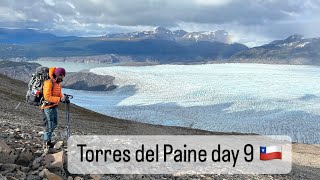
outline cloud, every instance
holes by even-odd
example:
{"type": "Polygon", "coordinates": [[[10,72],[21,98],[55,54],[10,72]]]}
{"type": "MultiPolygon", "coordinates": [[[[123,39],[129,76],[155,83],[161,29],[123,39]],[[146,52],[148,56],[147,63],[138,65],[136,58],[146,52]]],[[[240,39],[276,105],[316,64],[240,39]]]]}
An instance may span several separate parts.
{"type": "Polygon", "coordinates": [[[11,9],[7,7],[0,7],[0,15],[1,19],[6,20],[4,21],[8,22],[12,23],[10,22],[22,21],[26,19],[26,15],[22,12],[17,11],[13,9],[11,9]]]}
{"type": "Polygon", "coordinates": [[[243,42],[247,42],[261,44],[262,39],[267,40],[271,40],[288,36],[295,33],[300,33],[308,36],[320,36],[319,28],[320,10],[320,2],[317,0],[277,0],[187,0],[133,0],[129,1],[125,0],[45,0],[41,1],[37,0],[22,1],[16,0],[4,0],[0,2],[0,23],[4,26],[14,26],[17,28],[34,28],[64,35],[91,35],[134,30],[151,28],[157,26],[163,26],[172,29],[182,28],[195,31],[224,29],[233,33],[234,39],[243,42]]]}
{"type": "Polygon", "coordinates": [[[67,2],[65,3],[73,9],[75,9],[74,3],[73,5],[71,2],[67,2]]]}
{"type": "Polygon", "coordinates": [[[45,3],[50,6],[55,6],[55,2],[52,0],[44,0],[45,3]]]}
{"type": "Polygon", "coordinates": [[[231,0],[223,0],[225,1],[217,0],[195,0],[196,5],[197,4],[208,5],[218,6],[221,5],[225,5],[229,3],[230,3],[231,0]]]}

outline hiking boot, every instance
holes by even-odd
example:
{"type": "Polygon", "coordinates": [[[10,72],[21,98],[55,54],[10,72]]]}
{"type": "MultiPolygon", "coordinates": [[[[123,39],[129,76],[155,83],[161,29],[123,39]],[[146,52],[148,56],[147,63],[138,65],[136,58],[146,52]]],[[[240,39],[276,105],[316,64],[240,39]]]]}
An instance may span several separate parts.
{"type": "Polygon", "coordinates": [[[48,154],[49,150],[49,147],[46,142],[45,144],[44,142],[43,146],[42,150],[43,148],[43,152],[44,154],[48,154]]]}
{"type": "Polygon", "coordinates": [[[55,144],[56,143],[54,143],[50,141],[49,141],[45,144],[49,147],[47,148],[53,148],[55,144]]]}
{"type": "Polygon", "coordinates": [[[43,152],[44,154],[48,154],[55,153],[54,146],[56,144],[50,141],[47,142],[46,141],[43,145],[43,152]]]}

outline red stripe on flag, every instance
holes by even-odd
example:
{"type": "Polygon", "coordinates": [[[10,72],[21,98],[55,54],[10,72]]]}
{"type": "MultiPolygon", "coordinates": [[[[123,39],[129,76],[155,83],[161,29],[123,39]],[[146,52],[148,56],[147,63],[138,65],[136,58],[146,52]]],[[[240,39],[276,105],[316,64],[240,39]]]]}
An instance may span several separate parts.
{"type": "Polygon", "coordinates": [[[278,159],[282,159],[282,153],[280,152],[271,152],[273,153],[268,153],[266,154],[260,153],[260,160],[265,160],[278,159]]]}

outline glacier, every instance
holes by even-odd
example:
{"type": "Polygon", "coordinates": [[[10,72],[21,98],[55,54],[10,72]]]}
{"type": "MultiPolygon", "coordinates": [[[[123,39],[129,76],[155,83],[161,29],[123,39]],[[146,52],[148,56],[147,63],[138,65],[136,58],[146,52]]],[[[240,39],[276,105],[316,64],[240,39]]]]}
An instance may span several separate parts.
{"type": "Polygon", "coordinates": [[[94,68],[89,71],[101,75],[110,75],[116,77],[115,84],[119,87],[113,91],[99,92],[94,92],[64,89],[64,93],[69,93],[74,95],[73,103],[106,115],[145,123],[194,128],[212,131],[254,133],[268,135],[289,135],[295,142],[320,144],[320,67],[315,66],[293,65],[240,64],[233,64],[174,65],[141,66],[141,67],[118,66],[94,68]]]}

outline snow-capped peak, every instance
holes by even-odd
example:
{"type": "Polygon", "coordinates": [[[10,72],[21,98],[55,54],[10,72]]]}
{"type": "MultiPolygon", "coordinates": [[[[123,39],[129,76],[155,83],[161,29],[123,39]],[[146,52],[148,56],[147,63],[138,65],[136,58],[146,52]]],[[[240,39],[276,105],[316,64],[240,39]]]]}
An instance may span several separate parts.
{"type": "Polygon", "coordinates": [[[154,29],[154,32],[157,33],[173,33],[171,31],[165,28],[161,27],[158,27],[154,29]]]}
{"type": "Polygon", "coordinates": [[[154,39],[173,40],[194,41],[217,41],[225,43],[229,43],[230,38],[227,32],[223,30],[219,30],[214,32],[213,31],[191,32],[187,32],[183,30],[180,30],[172,31],[163,27],[157,27],[152,30],[136,32],[111,34],[105,36],[104,38],[118,38],[123,39],[127,38],[129,40],[136,38],[141,39],[154,39]]]}
{"type": "Polygon", "coordinates": [[[299,41],[303,39],[303,35],[295,34],[293,35],[292,35],[285,39],[284,41],[289,42],[287,43],[299,41]]]}

